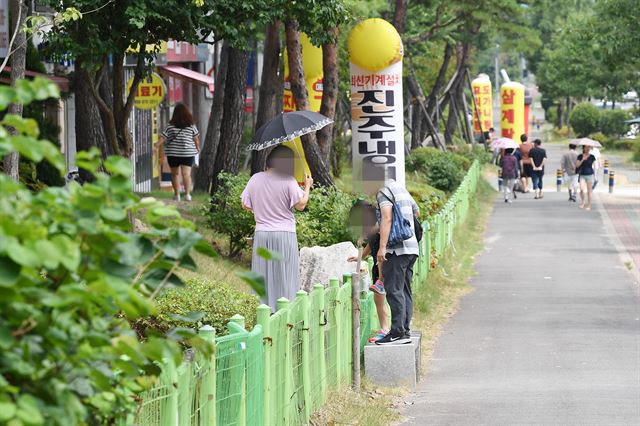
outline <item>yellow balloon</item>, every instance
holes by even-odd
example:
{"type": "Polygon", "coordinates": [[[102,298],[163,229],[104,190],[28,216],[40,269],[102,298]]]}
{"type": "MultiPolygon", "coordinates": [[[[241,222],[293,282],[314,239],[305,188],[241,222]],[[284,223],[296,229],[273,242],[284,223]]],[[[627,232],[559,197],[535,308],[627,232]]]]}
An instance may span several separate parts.
{"type": "Polygon", "coordinates": [[[524,86],[517,82],[512,81],[501,85],[501,136],[510,138],[520,144],[520,136],[525,133],[524,114],[524,86]]]}
{"type": "Polygon", "coordinates": [[[348,45],[350,57],[350,61],[354,64],[369,71],[376,72],[384,69],[397,62],[402,60],[403,54],[403,47],[401,38],[394,26],[385,20],[378,18],[371,18],[363,21],[356,25],[351,32],[348,39],[348,45]]]}
{"type": "MultiPolygon", "coordinates": [[[[304,33],[300,33],[300,39],[302,52],[302,56],[305,78],[305,80],[315,80],[323,75],[322,48],[313,45],[308,36],[304,33]]],[[[289,75],[288,58],[287,50],[285,48],[284,55],[284,78],[287,79],[289,75]]]]}

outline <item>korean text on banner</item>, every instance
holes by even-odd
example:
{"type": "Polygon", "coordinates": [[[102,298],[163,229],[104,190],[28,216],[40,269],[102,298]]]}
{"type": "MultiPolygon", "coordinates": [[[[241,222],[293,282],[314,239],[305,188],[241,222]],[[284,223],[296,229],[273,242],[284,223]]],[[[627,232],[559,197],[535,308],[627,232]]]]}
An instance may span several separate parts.
{"type": "Polygon", "coordinates": [[[493,127],[492,105],[492,88],[490,78],[485,74],[481,74],[472,81],[472,88],[475,101],[473,105],[473,114],[474,132],[479,133],[483,133],[488,132],[491,127],[493,127]]]}
{"type": "Polygon", "coordinates": [[[520,144],[520,136],[525,133],[524,118],[524,86],[516,82],[508,82],[501,85],[501,136],[512,139],[520,144]]]}
{"type": "Polygon", "coordinates": [[[368,179],[366,172],[378,168],[384,168],[386,180],[392,179],[401,184],[405,184],[403,104],[402,75],[402,43],[399,35],[392,25],[382,19],[369,19],[358,24],[349,37],[351,87],[352,139],[353,176],[355,188],[368,179]]]}

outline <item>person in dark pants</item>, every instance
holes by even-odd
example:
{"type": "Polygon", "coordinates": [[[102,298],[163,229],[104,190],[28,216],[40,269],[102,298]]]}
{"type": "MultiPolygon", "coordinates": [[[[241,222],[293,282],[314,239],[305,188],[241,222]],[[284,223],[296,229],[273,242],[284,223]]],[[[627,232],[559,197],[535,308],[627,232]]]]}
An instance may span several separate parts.
{"type": "Polygon", "coordinates": [[[377,199],[380,212],[380,245],[377,255],[377,259],[382,268],[387,299],[391,309],[391,327],[389,333],[374,343],[381,345],[402,344],[411,342],[410,333],[410,327],[413,311],[413,304],[411,284],[413,273],[413,268],[419,253],[419,245],[415,236],[414,221],[414,216],[418,216],[419,210],[415,201],[405,188],[394,181],[390,181],[377,193],[377,199]],[[404,218],[408,220],[413,231],[412,237],[393,247],[387,245],[392,223],[392,211],[394,201],[399,208],[404,218]]]}
{"type": "Polygon", "coordinates": [[[535,199],[539,199],[543,198],[542,192],[543,184],[544,167],[546,162],[547,155],[545,150],[540,147],[542,142],[539,138],[534,141],[534,146],[529,153],[532,163],[532,175],[533,187],[535,194],[535,199]]]}

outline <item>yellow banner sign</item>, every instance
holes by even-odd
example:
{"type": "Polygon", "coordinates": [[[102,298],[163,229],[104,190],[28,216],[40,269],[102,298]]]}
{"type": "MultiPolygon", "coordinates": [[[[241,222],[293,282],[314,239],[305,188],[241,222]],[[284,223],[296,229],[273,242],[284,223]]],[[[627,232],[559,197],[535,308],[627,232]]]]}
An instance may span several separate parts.
{"type": "MultiPolygon", "coordinates": [[[[166,90],[163,79],[156,73],[152,73],[149,77],[143,79],[138,85],[134,100],[134,106],[139,109],[153,109],[159,106],[166,96],[166,90]]],[[[127,81],[127,86],[130,90],[133,83],[133,77],[127,81]]]]}

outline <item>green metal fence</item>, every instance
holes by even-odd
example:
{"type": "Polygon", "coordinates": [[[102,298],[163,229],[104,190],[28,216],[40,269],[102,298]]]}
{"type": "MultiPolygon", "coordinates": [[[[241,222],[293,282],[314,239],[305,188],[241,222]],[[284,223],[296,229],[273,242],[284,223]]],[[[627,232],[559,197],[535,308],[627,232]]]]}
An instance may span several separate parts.
{"type": "MultiPolygon", "coordinates": [[[[325,403],[328,392],[349,384],[352,378],[351,275],[345,274],[342,279],[332,278],[327,285],[317,284],[310,293],[299,291],[294,300],[279,299],[275,314],[265,304],[257,308],[257,325],[250,331],[245,330],[244,319],[238,314],[229,320],[229,334],[216,338],[214,329],[208,326],[199,329],[201,336],[215,346],[211,359],[196,355],[191,351],[186,352],[182,363],[177,367],[170,362],[162,366],[162,374],[156,387],[137,396],[138,409],[120,424],[148,426],[231,425],[245,426],[298,425],[307,423],[312,413],[325,403]]],[[[455,227],[465,221],[481,175],[481,166],[475,161],[458,188],[438,214],[423,223],[424,235],[420,245],[420,254],[414,270],[414,290],[427,282],[433,258],[441,258],[452,243],[455,227]]],[[[365,288],[361,293],[360,348],[362,352],[371,333],[377,330],[378,322],[372,293],[365,288]]]]}

